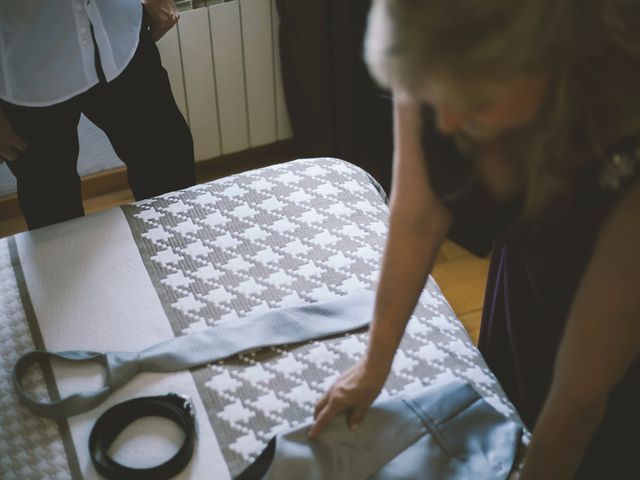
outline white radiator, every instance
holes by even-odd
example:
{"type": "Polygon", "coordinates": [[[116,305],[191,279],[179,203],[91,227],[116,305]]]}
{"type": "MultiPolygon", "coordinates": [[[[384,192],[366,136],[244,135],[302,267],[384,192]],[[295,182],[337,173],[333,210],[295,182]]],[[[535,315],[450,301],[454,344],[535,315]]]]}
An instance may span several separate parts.
{"type": "MultiPolygon", "coordinates": [[[[275,0],[235,0],[202,7],[182,10],[178,25],[164,36],[158,44],[163,64],[168,72],[175,98],[191,129],[194,140],[196,161],[200,161],[291,138],[291,128],[283,96],[278,37],[278,19],[275,0]]],[[[197,5],[205,2],[180,2],[184,4],[197,5]]]]}

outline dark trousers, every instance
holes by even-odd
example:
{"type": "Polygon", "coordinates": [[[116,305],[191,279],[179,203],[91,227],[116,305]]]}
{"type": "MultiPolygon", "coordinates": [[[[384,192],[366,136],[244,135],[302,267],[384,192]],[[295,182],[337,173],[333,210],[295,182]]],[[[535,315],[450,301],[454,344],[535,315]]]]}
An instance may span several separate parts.
{"type": "MultiPolygon", "coordinates": [[[[106,133],[118,157],[126,164],[129,183],[136,200],[147,198],[193,185],[195,181],[193,142],[189,128],[174,100],[166,71],[162,67],[158,50],[149,33],[145,15],[142,25],[139,45],[130,63],[119,77],[108,83],[103,80],[91,89],[67,101],[48,107],[24,107],[2,102],[2,106],[15,130],[26,140],[28,147],[15,162],[6,162],[17,180],[18,201],[29,228],[33,229],[84,215],[80,180],[77,170],[79,145],[77,129],[81,112],[106,133]]],[[[104,78],[97,59],[96,63],[100,78],[104,78]]]]}

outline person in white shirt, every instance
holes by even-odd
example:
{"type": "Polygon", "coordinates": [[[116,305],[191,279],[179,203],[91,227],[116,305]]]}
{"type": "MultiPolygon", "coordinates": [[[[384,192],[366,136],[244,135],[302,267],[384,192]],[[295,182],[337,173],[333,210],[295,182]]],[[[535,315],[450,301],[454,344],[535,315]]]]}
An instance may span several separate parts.
{"type": "Polygon", "coordinates": [[[0,0],[0,162],[6,161],[17,180],[19,203],[29,228],[32,229],[84,215],[77,166],[79,148],[77,126],[82,113],[106,133],[118,156],[127,166],[129,184],[136,200],[194,185],[195,181],[193,142],[189,128],[174,100],[166,71],[162,67],[155,42],[178,21],[179,15],[173,0],[136,0],[60,0],[43,2],[39,0],[0,0]]]}

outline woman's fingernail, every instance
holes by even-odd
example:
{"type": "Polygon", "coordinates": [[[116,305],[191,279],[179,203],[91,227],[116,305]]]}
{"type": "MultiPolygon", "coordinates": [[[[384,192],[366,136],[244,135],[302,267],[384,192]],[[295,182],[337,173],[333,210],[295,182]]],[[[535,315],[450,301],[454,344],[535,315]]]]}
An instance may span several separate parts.
{"type": "Polygon", "coordinates": [[[358,429],[359,425],[360,424],[354,424],[350,426],[350,430],[351,432],[355,432],[358,429]]]}

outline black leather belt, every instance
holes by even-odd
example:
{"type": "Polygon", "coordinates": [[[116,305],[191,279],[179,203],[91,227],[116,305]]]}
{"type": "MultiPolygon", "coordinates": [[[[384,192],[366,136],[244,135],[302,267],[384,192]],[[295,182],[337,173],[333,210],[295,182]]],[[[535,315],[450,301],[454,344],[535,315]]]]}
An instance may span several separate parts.
{"type": "Polygon", "coordinates": [[[102,414],[96,422],[90,434],[89,443],[90,455],[96,470],[99,474],[108,479],[129,480],[159,480],[168,479],[176,475],[186,467],[190,460],[193,453],[196,434],[195,414],[193,405],[189,398],[172,393],[163,396],[143,397],[130,400],[111,407],[102,414]],[[154,467],[142,469],[127,467],[116,462],[106,453],[116,438],[129,424],[138,419],[150,416],[163,417],[176,423],[183,430],[185,437],[184,442],[175,455],[165,462],[154,467]]]}

